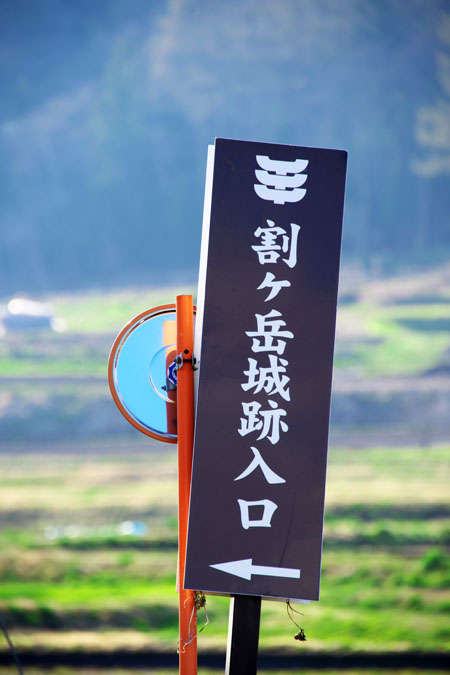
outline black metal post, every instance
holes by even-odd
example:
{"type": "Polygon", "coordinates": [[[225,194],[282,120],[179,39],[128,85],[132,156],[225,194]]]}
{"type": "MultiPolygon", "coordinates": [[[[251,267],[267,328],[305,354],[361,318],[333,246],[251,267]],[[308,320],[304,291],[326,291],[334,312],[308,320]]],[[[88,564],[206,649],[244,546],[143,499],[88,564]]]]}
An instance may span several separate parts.
{"type": "Polygon", "coordinates": [[[225,675],[256,675],[257,668],[261,605],[261,597],[257,596],[238,595],[230,597],[230,610],[225,675]]]}

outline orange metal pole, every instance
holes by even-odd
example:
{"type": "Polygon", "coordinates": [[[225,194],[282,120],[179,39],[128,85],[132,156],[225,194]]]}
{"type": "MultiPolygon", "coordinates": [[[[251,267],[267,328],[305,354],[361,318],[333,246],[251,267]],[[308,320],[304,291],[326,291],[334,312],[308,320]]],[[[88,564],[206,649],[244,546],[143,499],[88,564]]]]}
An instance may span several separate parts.
{"type": "Polygon", "coordinates": [[[194,383],[192,362],[193,348],[193,297],[188,295],[177,296],[176,310],[177,322],[177,355],[183,355],[183,364],[177,373],[177,417],[178,439],[178,519],[179,550],[178,557],[179,623],[179,675],[197,675],[197,638],[192,639],[197,633],[196,609],[194,603],[194,591],[185,590],[183,586],[184,580],[188,516],[192,467],[194,428],[194,383]]]}

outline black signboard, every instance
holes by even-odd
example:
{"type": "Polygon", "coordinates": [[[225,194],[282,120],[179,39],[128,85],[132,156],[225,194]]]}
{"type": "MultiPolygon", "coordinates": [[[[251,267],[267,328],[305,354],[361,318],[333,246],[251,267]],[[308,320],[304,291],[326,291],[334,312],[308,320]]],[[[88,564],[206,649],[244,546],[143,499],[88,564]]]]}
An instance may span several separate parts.
{"type": "Polygon", "coordinates": [[[199,289],[199,310],[202,331],[192,486],[185,583],[186,588],[228,594],[242,594],[295,599],[318,600],[319,588],[332,366],[347,153],[343,151],[218,139],[215,146],[210,214],[206,203],[206,219],[210,235],[204,237],[202,256],[207,260],[205,285],[199,289]]]}

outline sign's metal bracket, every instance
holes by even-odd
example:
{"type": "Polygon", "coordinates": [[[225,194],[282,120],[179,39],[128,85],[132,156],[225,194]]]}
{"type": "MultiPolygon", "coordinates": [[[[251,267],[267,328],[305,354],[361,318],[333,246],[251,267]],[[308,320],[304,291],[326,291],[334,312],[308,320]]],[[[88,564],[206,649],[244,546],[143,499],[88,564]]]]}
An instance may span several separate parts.
{"type": "Polygon", "coordinates": [[[182,351],[181,353],[176,356],[174,361],[175,365],[175,370],[180,370],[183,366],[184,362],[190,362],[192,363],[192,367],[194,371],[198,370],[199,364],[198,366],[198,361],[194,354],[189,358],[186,357],[182,351]]]}

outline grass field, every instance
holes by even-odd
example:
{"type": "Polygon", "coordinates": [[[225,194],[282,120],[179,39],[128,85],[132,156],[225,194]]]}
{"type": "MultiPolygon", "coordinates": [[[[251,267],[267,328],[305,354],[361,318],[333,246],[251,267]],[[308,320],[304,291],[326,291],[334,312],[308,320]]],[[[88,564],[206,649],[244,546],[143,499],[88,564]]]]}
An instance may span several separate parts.
{"type": "MultiPolygon", "coordinates": [[[[82,457],[62,447],[60,453],[0,454],[1,493],[0,608],[19,649],[43,646],[58,649],[136,649],[152,647],[177,650],[177,597],[175,591],[176,541],[176,458],[172,450],[160,451],[150,441],[123,452],[124,446],[111,442],[109,451],[82,457]],[[132,534],[131,523],[142,523],[140,535],[132,534]]],[[[349,451],[337,448],[330,451],[321,602],[300,608],[304,616],[298,617],[309,641],[301,646],[294,640],[295,626],[290,622],[283,603],[263,602],[260,649],[331,651],[415,651],[445,651],[449,645],[450,563],[444,551],[450,542],[449,507],[446,498],[450,475],[447,460],[448,446],[425,449],[378,448],[349,451]]],[[[199,639],[199,649],[225,651],[229,600],[210,596],[207,605],[210,623],[199,639]]]]}
{"type": "MultiPolygon", "coordinates": [[[[80,652],[151,649],[175,653],[177,645],[177,596],[174,589],[177,548],[176,494],[176,458],[174,451],[129,431],[124,437],[105,438],[86,422],[82,439],[75,432],[89,406],[109,396],[105,379],[107,356],[115,334],[131,317],[153,305],[174,302],[178,288],[102,292],[51,298],[56,314],[67,322],[66,333],[9,333],[0,340],[0,417],[3,433],[0,461],[0,609],[18,650],[80,652]],[[35,438],[26,434],[28,425],[39,430],[35,438]],[[65,431],[52,439],[54,429],[65,431]]],[[[448,653],[450,641],[450,524],[448,443],[423,447],[331,447],[329,455],[321,601],[299,608],[307,642],[293,640],[297,629],[288,618],[284,603],[263,602],[260,649],[302,654],[448,653]]],[[[338,318],[336,371],[347,378],[414,378],[430,371],[446,376],[450,361],[450,270],[446,268],[418,279],[344,285],[338,318]]],[[[208,596],[207,608],[210,622],[199,638],[199,652],[225,653],[229,599],[208,596]]],[[[110,408],[101,409],[103,430],[112,422],[110,408]]],[[[73,675],[76,669],[60,668],[50,671],[62,675],[73,675]]],[[[26,675],[39,675],[47,670],[29,667],[26,675]]],[[[91,675],[101,671],[87,668],[81,672],[91,675]]],[[[15,671],[0,666],[0,675],[15,671]]],[[[129,671],[114,669],[118,675],[129,671]]]]}

